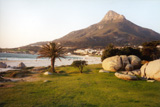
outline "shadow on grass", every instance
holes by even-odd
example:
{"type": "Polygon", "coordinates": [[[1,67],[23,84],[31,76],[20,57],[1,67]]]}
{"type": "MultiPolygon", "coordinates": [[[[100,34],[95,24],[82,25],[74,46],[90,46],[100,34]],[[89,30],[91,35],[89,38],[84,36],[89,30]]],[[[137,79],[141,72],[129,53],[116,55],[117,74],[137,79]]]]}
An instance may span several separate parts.
{"type": "Polygon", "coordinates": [[[7,103],[0,103],[0,107],[4,107],[6,104],[7,103]]]}

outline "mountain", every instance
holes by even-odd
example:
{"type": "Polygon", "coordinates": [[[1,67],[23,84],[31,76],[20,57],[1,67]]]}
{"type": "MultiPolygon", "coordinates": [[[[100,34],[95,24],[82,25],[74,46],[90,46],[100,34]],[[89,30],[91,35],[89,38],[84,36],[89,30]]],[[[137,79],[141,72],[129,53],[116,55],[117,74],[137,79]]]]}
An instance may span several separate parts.
{"type": "Polygon", "coordinates": [[[139,45],[147,41],[160,40],[160,34],[159,34],[154,31],[150,29],[144,28],[137,25],[126,19],[124,16],[117,13],[111,10],[111,11],[108,12],[100,22],[92,25],[84,29],[79,30],[75,31],[72,32],[59,39],[55,40],[54,41],[54,42],[58,42],[62,44],[63,46],[70,47],[82,48],[87,47],[104,47],[109,44],[112,43],[117,46],[118,46],[139,45]]]}

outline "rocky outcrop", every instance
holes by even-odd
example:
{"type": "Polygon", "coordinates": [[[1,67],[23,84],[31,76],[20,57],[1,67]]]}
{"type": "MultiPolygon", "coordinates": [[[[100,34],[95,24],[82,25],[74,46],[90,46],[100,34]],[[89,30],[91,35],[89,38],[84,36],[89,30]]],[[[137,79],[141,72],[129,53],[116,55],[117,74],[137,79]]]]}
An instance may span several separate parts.
{"type": "Polygon", "coordinates": [[[133,70],[133,66],[131,64],[127,64],[125,67],[125,70],[128,71],[132,71],[133,70]]]}
{"type": "Polygon", "coordinates": [[[2,62],[0,62],[0,68],[6,68],[7,66],[7,64],[2,62]]]}
{"type": "Polygon", "coordinates": [[[147,63],[142,66],[140,70],[141,70],[141,77],[149,79],[152,79],[160,81],[160,59],[156,60],[155,60],[147,63]]]}
{"type": "Polygon", "coordinates": [[[141,59],[138,57],[134,55],[129,55],[128,58],[130,62],[130,63],[133,67],[133,69],[139,69],[141,65],[141,59]]]}
{"type": "Polygon", "coordinates": [[[22,61],[18,66],[18,68],[22,68],[21,69],[26,67],[26,66],[22,61]]]}
{"type": "Polygon", "coordinates": [[[115,56],[107,58],[104,60],[103,59],[102,66],[104,70],[113,72],[126,70],[129,71],[134,70],[140,68],[141,64],[141,59],[134,55],[131,55],[127,57],[126,55],[123,55],[119,56],[115,56]]]}
{"type": "Polygon", "coordinates": [[[120,56],[115,56],[107,58],[102,62],[102,66],[104,70],[108,71],[115,72],[121,69],[123,65],[122,66],[122,61],[120,56]]]}
{"type": "Polygon", "coordinates": [[[137,76],[125,74],[120,73],[116,72],[115,75],[117,78],[125,80],[137,80],[138,79],[137,76]]]}

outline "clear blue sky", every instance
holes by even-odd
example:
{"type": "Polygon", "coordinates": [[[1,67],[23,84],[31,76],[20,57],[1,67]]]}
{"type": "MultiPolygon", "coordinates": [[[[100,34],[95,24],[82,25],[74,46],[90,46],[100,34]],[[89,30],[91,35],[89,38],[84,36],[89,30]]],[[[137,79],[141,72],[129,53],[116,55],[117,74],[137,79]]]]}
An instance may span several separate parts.
{"type": "Polygon", "coordinates": [[[72,31],[80,29],[85,28],[100,21],[109,10],[112,10],[120,14],[124,15],[127,19],[140,26],[151,29],[159,33],[160,33],[160,0],[0,0],[0,48],[10,48],[22,46],[27,45],[31,43],[42,41],[50,41],[61,37],[67,34],[72,31]]]}

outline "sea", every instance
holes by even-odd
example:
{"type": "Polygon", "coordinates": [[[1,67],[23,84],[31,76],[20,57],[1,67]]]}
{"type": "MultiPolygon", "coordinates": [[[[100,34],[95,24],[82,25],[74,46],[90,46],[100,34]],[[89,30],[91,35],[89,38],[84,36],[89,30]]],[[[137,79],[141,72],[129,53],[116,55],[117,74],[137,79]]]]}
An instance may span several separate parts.
{"type": "MultiPolygon", "coordinates": [[[[51,62],[49,58],[38,58],[37,59],[38,55],[27,54],[13,53],[0,53],[0,62],[2,62],[6,63],[8,67],[6,68],[0,68],[0,72],[4,72],[5,71],[10,70],[16,67],[22,62],[28,67],[31,67],[50,66],[51,62]]],[[[71,65],[73,61],[78,60],[83,60],[87,61],[88,64],[97,64],[101,63],[101,58],[99,57],[84,56],[68,55],[66,56],[63,57],[65,58],[60,58],[60,60],[57,58],[55,61],[55,66],[60,66],[71,65]]]]}
{"type": "MultiPolygon", "coordinates": [[[[32,54],[27,54],[13,53],[0,53],[0,61],[9,60],[46,60],[50,58],[36,58],[39,56],[35,54],[34,55],[32,54]]],[[[65,58],[66,59],[75,59],[79,60],[77,59],[82,59],[82,57],[76,56],[70,55],[72,56],[66,56],[63,58],[61,58],[59,59],[64,59],[65,58]]]]}

